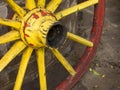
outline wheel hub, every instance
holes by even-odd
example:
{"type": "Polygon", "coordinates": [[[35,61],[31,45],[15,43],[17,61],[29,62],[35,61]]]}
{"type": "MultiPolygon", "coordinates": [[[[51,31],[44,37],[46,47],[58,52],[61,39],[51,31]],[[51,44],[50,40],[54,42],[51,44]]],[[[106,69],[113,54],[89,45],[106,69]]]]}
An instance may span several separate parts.
{"type": "Polygon", "coordinates": [[[35,9],[27,13],[23,19],[22,20],[22,25],[20,31],[21,37],[24,42],[28,45],[35,48],[44,47],[48,47],[57,48],[62,45],[62,44],[65,40],[67,31],[66,30],[56,19],[56,17],[52,13],[47,10],[43,9],[35,9]]]}

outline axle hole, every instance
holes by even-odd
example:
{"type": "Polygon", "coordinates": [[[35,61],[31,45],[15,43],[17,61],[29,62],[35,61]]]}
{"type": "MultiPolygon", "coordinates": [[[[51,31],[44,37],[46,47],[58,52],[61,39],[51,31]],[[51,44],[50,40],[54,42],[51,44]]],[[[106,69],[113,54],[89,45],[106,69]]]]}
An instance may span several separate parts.
{"type": "Polygon", "coordinates": [[[61,46],[65,41],[67,33],[67,29],[66,31],[65,27],[58,23],[55,23],[50,29],[47,35],[47,45],[53,48],[57,48],[61,46]]]}

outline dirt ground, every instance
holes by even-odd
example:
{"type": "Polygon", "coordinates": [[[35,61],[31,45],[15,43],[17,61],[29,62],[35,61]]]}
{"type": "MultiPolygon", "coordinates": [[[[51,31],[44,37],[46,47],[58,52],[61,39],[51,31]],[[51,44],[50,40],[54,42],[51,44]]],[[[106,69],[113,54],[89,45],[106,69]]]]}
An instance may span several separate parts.
{"type": "MultiPolygon", "coordinates": [[[[120,50],[119,52],[120,46],[120,21],[120,0],[106,0],[105,17],[105,21],[104,25],[103,32],[98,49],[96,54],[90,65],[89,69],[88,70],[83,76],[78,83],[74,86],[72,90],[120,90],[120,50]],[[90,69],[94,70],[94,72],[91,72],[90,69]]],[[[0,90],[12,90],[19,65],[20,60],[17,59],[21,57],[19,55],[12,64],[11,64],[1,73],[0,74],[0,90]]],[[[36,60],[31,60],[31,62],[29,64],[27,74],[25,78],[24,84],[22,88],[22,90],[39,90],[38,75],[36,66],[37,66],[36,62],[33,62],[36,60]]],[[[50,70],[47,70],[48,79],[47,80],[49,85],[48,86],[49,90],[54,90],[52,89],[56,86],[51,84],[54,83],[57,85],[57,84],[62,81],[57,79],[61,79],[62,79],[66,77],[68,74],[61,65],[57,62],[58,63],[54,64],[50,70]],[[60,78],[56,79],[53,77],[60,76],[58,77],[60,78]]],[[[78,53],[80,50],[81,52],[81,48],[79,44],[72,44],[62,52],[63,54],[67,59],[78,60],[80,56],[78,53]],[[68,56],[72,55],[71,56],[71,57],[68,56]],[[68,53],[69,51],[69,55],[68,53]],[[74,54],[75,52],[75,56],[74,54]]],[[[89,20],[89,16],[93,16],[92,8],[87,9],[83,10],[83,26],[80,27],[80,29],[89,29],[91,26],[92,22],[92,18],[90,19],[89,20]]],[[[9,45],[7,44],[0,46],[0,57],[2,57],[7,51],[9,47],[9,45]]],[[[0,2],[1,7],[0,8],[0,16],[5,17],[7,17],[7,8],[3,5],[2,7],[2,2],[0,2]]],[[[79,32],[82,36],[86,36],[86,34],[84,33],[79,32]]],[[[3,34],[3,32],[0,28],[0,34],[3,34]]],[[[53,59],[54,57],[48,54],[50,56],[49,58],[53,59]]],[[[68,24],[71,26],[72,23],[70,21],[68,24]]],[[[74,65],[74,62],[69,61],[70,63],[74,65]]],[[[35,58],[34,57],[33,55],[31,59],[35,58]]],[[[73,29],[73,28],[76,29],[74,27],[70,27],[73,29]]],[[[71,29],[71,31],[75,33],[75,31],[72,31],[71,29]]],[[[70,17],[66,18],[69,19],[70,17]]],[[[70,1],[68,0],[67,0],[68,2],[70,1]]],[[[90,30],[86,31],[87,32],[90,30]]]]}
{"type": "Polygon", "coordinates": [[[94,58],[91,63],[90,68],[94,69],[97,72],[102,75],[103,75],[103,77],[95,74],[92,72],[89,71],[89,69],[79,82],[72,90],[120,90],[120,50],[119,52],[120,46],[120,13],[120,1],[118,0],[106,0],[106,9],[105,14],[106,12],[105,19],[105,23],[103,32],[97,52],[94,58]]]}

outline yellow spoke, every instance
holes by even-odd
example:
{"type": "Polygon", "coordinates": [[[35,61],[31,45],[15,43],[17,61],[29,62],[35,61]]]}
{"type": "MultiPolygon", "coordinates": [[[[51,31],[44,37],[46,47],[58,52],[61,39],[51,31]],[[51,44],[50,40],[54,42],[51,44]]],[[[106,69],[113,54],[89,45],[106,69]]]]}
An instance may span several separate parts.
{"type": "Polygon", "coordinates": [[[37,6],[40,7],[44,8],[46,3],[46,0],[38,0],[37,6]]]}
{"type": "Polygon", "coordinates": [[[63,1],[61,0],[51,0],[48,4],[46,8],[48,10],[52,12],[52,13],[55,12],[55,11],[61,3],[63,1]]]}
{"type": "Polygon", "coordinates": [[[37,7],[36,6],[35,0],[26,0],[26,4],[25,7],[30,10],[31,10],[37,7]]]}
{"type": "Polygon", "coordinates": [[[27,46],[21,41],[17,41],[5,55],[1,58],[0,63],[0,73],[13,59],[27,46]]]}
{"type": "Polygon", "coordinates": [[[56,15],[57,20],[59,20],[64,17],[71,14],[83,9],[98,3],[98,0],[88,0],[84,2],[77,5],[64,10],[57,13],[56,13],[55,17],[56,15]]]}
{"type": "Polygon", "coordinates": [[[37,58],[38,69],[39,73],[40,87],[41,89],[39,90],[47,90],[46,77],[45,64],[45,59],[44,61],[45,54],[44,56],[45,51],[44,53],[44,48],[40,48],[39,50],[36,50],[37,58]]]}
{"type": "Polygon", "coordinates": [[[67,34],[68,39],[70,39],[84,45],[91,47],[93,47],[93,42],[87,40],[81,37],[76,35],[69,32],[67,34]]]}
{"type": "Polygon", "coordinates": [[[0,18],[0,24],[7,26],[8,26],[12,27],[16,29],[20,29],[21,23],[17,21],[6,19],[0,18]]]}
{"type": "Polygon", "coordinates": [[[67,61],[61,54],[57,49],[51,49],[53,53],[64,67],[65,67],[68,72],[73,76],[77,73],[76,72],[73,68],[67,61]]]}
{"type": "Polygon", "coordinates": [[[20,39],[20,35],[18,31],[12,31],[8,32],[8,33],[1,36],[0,37],[0,44],[6,44],[4,43],[10,42],[15,40],[20,39]]]}
{"type": "Polygon", "coordinates": [[[11,8],[21,17],[23,17],[26,13],[26,11],[20,7],[20,6],[16,4],[14,0],[3,0],[8,3],[11,8]]]}
{"type": "Polygon", "coordinates": [[[23,54],[22,59],[20,65],[18,73],[15,84],[14,89],[15,90],[21,90],[21,88],[23,81],[24,77],[27,67],[29,60],[33,50],[33,48],[29,47],[23,52],[23,54]]]}

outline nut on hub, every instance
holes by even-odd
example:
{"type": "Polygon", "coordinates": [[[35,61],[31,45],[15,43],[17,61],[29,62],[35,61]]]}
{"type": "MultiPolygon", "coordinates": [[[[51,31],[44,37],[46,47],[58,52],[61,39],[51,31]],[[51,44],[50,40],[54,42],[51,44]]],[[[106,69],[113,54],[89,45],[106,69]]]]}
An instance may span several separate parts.
{"type": "Polygon", "coordinates": [[[65,40],[67,32],[65,28],[57,21],[54,15],[55,14],[53,14],[47,10],[43,9],[35,9],[27,13],[25,17],[22,20],[22,25],[20,31],[21,37],[24,42],[28,45],[35,48],[43,47],[47,47],[58,48],[65,40]]]}

